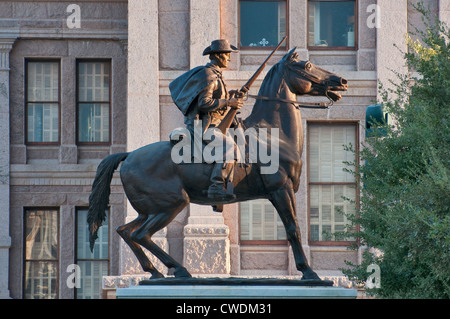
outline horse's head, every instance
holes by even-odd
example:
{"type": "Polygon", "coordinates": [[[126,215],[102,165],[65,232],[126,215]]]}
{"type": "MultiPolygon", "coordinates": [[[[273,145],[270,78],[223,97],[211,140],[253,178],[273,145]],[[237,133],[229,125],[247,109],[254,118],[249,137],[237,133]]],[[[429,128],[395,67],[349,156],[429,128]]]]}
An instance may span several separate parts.
{"type": "Polygon", "coordinates": [[[280,62],[284,63],[286,72],[285,77],[286,82],[292,92],[298,95],[306,95],[325,96],[334,101],[340,100],[341,96],[337,91],[346,91],[348,88],[347,80],[333,73],[327,71],[313,64],[309,61],[301,61],[296,53],[294,48],[286,54],[280,62]]]}

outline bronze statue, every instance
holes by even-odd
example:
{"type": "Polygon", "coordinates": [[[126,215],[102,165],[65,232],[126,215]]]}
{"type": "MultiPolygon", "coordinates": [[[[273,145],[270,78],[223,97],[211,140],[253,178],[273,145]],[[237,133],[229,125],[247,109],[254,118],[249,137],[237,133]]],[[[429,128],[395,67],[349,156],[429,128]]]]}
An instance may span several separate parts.
{"type": "MultiPolygon", "coordinates": [[[[322,69],[307,61],[301,61],[294,48],[272,67],[265,77],[250,115],[240,123],[245,128],[266,129],[277,129],[279,133],[277,138],[279,163],[275,173],[263,174],[264,165],[259,161],[246,165],[236,165],[233,176],[234,196],[211,198],[203,191],[210,186],[210,176],[216,164],[200,163],[190,163],[176,164],[171,159],[171,151],[173,144],[169,141],[163,141],[151,144],[129,153],[112,154],[104,159],[99,165],[92,189],[88,218],[91,248],[93,249],[98,229],[104,220],[110,192],[110,183],[115,170],[121,162],[120,175],[125,192],[132,206],[138,213],[138,217],[133,221],[117,228],[117,232],[131,248],[144,270],[151,273],[153,278],[163,277],[142,251],[141,246],[147,249],[165,264],[169,268],[174,268],[174,277],[190,277],[189,272],[180,264],[153,242],[151,238],[154,233],[168,225],[189,203],[208,205],[219,205],[261,198],[268,198],[276,209],[285,227],[288,240],[292,248],[297,269],[303,273],[302,279],[320,279],[309,266],[301,245],[300,234],[296,213],[295,194],[298,190],[302,165],[303,137],[302,120],[296,95],[313,95],[324,96],[334,102],[341,98],[337,91],[347,91],[347,80],[322,69]]],[[[227,101],[226,92],[222,91],[220,100],[227,101]]],[[[229,103],[235,108],[239,108],[239,101],[229,103]]],[[[218,106],[223,107],[226,103],[218,101],[218,106]]]]}

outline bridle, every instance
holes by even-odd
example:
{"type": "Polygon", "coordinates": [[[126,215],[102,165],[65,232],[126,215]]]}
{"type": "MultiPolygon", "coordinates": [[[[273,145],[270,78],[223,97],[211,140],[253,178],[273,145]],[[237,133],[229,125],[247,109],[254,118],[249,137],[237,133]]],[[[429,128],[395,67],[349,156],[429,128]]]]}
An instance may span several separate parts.
{"type": "Polygon", "coordinates": [[[247,94],[247,96],[255,99],[269,101],[277,101],[286,103],[291,104],[296,108],[298,109],[302,108],[319,109],[327,109],[334,104],[333,100],[329,97],[327,93],[326,92],[326,96],[329,100],[330,101],[328,103],[324,102],[310,103],[306,102],[302,102],[275,97],[270,97],[255,95],[251,95],[247,94]]]}

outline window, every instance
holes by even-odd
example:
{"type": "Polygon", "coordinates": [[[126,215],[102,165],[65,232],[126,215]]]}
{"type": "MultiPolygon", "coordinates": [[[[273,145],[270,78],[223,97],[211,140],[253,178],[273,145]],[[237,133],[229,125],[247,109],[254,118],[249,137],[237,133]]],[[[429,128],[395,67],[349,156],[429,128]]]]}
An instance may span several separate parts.
{"type": "Polygon", "coordinates": [[[24,224],[25,228],[25,256],[24,260],[25,264],[24,281],[24,298],[29,299],[57,299],[58,266],[58,210],[27,209],[25,212],[25,220],[24,224]]]}
{"type": "Polygon", "coordinates": [[[287,12],[286,0],[282,1],[264,1],[239,1],[240,19],[240,47],[276,47],[281,40],[286,34],[286,28],[287,24],[286,20],[287,12]]]}
{"type": "Polygon", "coordinates": [[[89,242],[89,233],[87,225],[87,219],[88,209],[79,209],[77,212],[77,226],[76,233],[77,239],[76,264],[80,267],[81,279],[81,287],[76,289],[76,299],[101,299],[102,276],[108,275],[109,263],[109,236],[108,217],[103,223],[98,232],[98,239],[96,240],[93,253],[90,251],[89,242]]]}
{"type": "Polygon", "coordinates": [[[60,77],[60,66],[59,61],[38,61],[26,60],[26,139],[27,143],[50,143],[57,144],[59,141],[59,127],[60,77]]]}
{"type": "Polygon", "coordinates": [[[276,210],[269,200],[263,199],[258,200],[248,201],[240,203],[240,234],[241,241],[274,241],[273,243],[286,243],[286,235],[285,230],[276,210]]]}
{"type": "Polygon", "coordinates": [[[349,167],[343,162],[350,162],[354,161],[354,154],[344,149],[344,145],[357,145],[357,140],[356,136],[357,128],[355,125],[330,125],[310,124],[309,129],[309,212],[310,236],[310,242],[327,242],[338,241],[335,237],[335,232],[341,232],[346,230],[347,224],[347,218],[344,214],[355,213],[356,191],[355,177],[351,174],[342,170],[349,167]],[[350,201],[344,199],[344,198],[352,200],[350,201]]]}
{"type": "Polygon", "coordinates": [[[356,44],[355,21],[356,1],[349,1],[331,0],[327,1],[317,0],[310,0],[308,4],[308,46],[313,47],[318,49],[323,48],[355,48],[356,44]]]}
{"type": "Polygon", "coordinates": [[[78,61],[77,66],[77,94],[78,126],[78,143],[95,143],[108,144],[110,140],[110,86],[111,72],[110,61],[78,61]]]}

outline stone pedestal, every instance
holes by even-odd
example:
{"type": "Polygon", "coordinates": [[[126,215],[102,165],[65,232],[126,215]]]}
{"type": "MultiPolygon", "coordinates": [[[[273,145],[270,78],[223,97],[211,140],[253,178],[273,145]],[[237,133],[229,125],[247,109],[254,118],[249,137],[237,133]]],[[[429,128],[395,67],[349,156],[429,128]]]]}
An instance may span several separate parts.
{"type": "Polygon", "coordinates": [[[200,298],[213,299],[309,299],[356,299],[358,290],[338,287],[295,287],[273,286],[133,286],[128,288],[119,288],[116,293],[116,299],[196,299],[200,298]]]}
{"type": "Polygon", "coordinates": [[[159,280],[144,280],[139,285],[126,288],[120,288],[116,290],[116,299],[196,299],[200,298],[215,299],[305,299],[313,298],[328,299],[353,299],[357,297],[357,290],[339,287],[333,287],[331,282],[327,281],[309,280],[285,280],[273,278],[261,278],[257,279],[243,278],[235,278],[231,277],[226,279],[216,278],[205,279],[197,278],[191,278],[181,281],[176,278],[167,278],[159,280]]]}
{"type": "Polygon", "coordinates": [[[225,275],[230,274],[230,255],[229,228],[224,224],[224,220],[221,214],[214,212],[210,206],[203,206],[192,204],[190,206],[190,216],[187,224],[184,228],[184,257],[183,263],[187,270],[193,274],[221,274],[225,275]]]}

